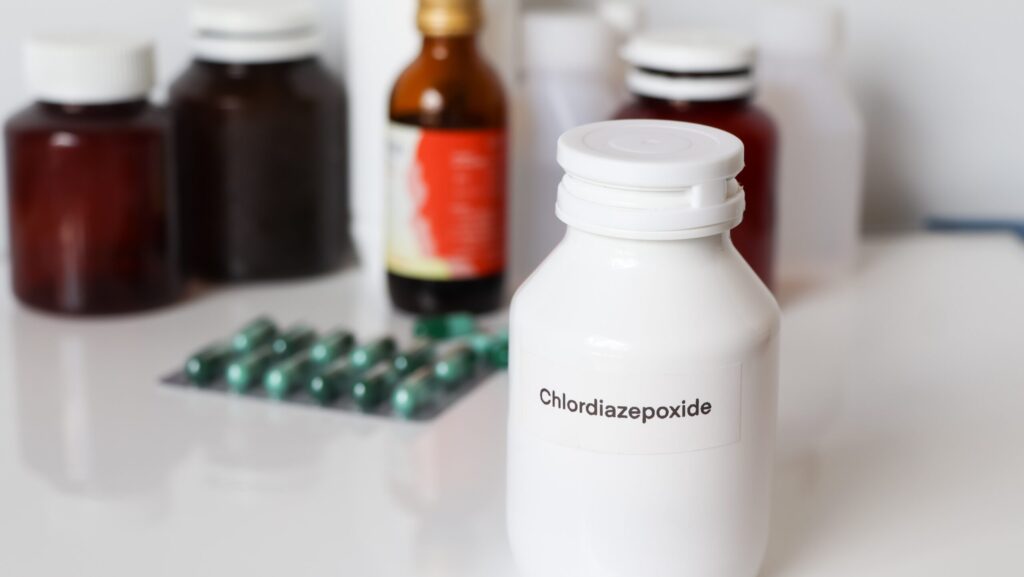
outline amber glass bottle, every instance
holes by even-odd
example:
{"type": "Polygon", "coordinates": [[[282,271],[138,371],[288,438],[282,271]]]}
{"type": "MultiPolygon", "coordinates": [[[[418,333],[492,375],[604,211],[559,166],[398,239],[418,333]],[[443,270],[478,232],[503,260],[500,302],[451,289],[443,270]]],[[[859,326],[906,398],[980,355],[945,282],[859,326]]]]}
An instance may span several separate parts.
{"type": "Polygon", "coordinates": [[[213,2],[197,4],[193,10],[195,60],[171,87],[170,104],[175,120],[183,228],[188,231],[185,239],[186,265],[195,276],[217,281],[239,281],[299,277],[326,272],[343,264],[351,254],[347,185],[346,114],[345,94],[318,59],[315,11],[305,3],[234,3],[213,2]]]}
{"type": "Polygon", "coordinates": [[[390,101],[388,263],[389,288],[392,300],[401,309],[418,313],[433,313],[460,310],[478,312],[496,309],[501,302],[505,256],[506,128],[506,102],[499,78],[477,50],[476,35],[481,23],[478,0],[421,0],[417,23],[424,36],[421,52],[397,79],[390,101]]]}
{"type": "Polygon", "coordinates": [[[745,168],[737,177],[745,192],[746,208],[742,224],[730,232],[734,245],[767,286],[772,287],[774,254],[776,157],[777,137],[774,123],[766,113],[752,104],[754,89],[753,69],[755,54],[754,45],[742,39],[708,31],[704,32],[660,32],[643,34],[629,42],[622,53],[630,66],[626,82],[635,99],[617,112],[616,119],[641,118],[673,120],[703,124],[727,131],[738,137],[744,144],[745,168]]]}
{"type": "Polygon", "coordinates": [[[13,116],[6,124],[9,211],[13,288],[17,299],[33,307],[59,313],[94,314],[134,312],[176,301],[182,289],[177,226],[171,180],[170,125],[163,112],[146,101],[153,82],[153,57],[150,43],[124,39],[85,36],[37,38],[29,43],[26,53],[30,87],[39,100],[13,116]]]}

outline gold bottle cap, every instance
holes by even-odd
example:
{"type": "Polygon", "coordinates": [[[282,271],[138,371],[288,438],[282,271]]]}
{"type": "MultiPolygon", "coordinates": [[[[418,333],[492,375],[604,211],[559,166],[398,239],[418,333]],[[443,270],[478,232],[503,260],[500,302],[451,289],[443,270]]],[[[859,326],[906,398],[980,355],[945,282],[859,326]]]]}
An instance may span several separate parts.
{"type": "Polygon", "coordinates": [[[417,22],[419,30],[424,34],[430,36],[457,36],[475,33],[481,27],[482,17],[479,0],[420,0],[417,22]]]}

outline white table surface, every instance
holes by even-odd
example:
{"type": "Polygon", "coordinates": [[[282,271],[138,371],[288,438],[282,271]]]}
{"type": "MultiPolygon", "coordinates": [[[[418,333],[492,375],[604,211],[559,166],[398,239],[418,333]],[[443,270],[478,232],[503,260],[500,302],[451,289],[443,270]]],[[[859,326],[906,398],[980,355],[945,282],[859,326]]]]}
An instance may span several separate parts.
{"type": "MultiPolygon", "coordinates": [[[[406,424],[157,385],[157,378],[194,347],[264,312],[285,320],[306,320],[321,328],[345,322],[367,337],[390,326],[407,331],[408,320],[391,321],[382,292],[352,272],[312,281],[213,292],[159,313],[99,321],[65,320],[24,310],[4,290],[0,305],[0,576],[57,577],[218,576],[501,577],[514,575],[503,535],[504,376],[493,379],[430,425],[406,424]]],[[[1024,575],[1024,243],[1010,236],[921,235],[871,241],[857,276],[837,287],[790,295],[784,302],[781,414],[772,539],[763,577],[916,577],[1024,575]]]]}

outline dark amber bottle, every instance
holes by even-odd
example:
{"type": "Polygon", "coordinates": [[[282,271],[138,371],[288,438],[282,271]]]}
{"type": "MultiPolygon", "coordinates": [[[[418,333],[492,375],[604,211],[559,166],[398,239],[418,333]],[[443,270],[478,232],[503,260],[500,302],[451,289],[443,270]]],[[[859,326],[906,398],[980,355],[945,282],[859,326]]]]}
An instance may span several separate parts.
{"type": "Polygon", "coordinates": [[[74,314],[122,313],[142,310],[173,302],[182,291],[177,225],[170,176],[170,126],[163,112],[152,107],[146,99],[153,82],[152,47],[147,43],[109,38],[65,37],[32,40],[26,51],[30,86],[40,100],[13,116],[6,125],[10,234],[14,294],[25,304],[49,311],[74,314]]]}
{"type": "Polygon", "coordinates": [[[214,281],[237,281],[297,277],[327,272],[340,266],[351,256],[348,198],[346,106],[343,91],[316,57],[315,15],[304,5],[233,4],[197,4],[194,15],[196,59],[171,87],[170,106],[175,120],[183,228],[188,231],[185,240],[186,263],[191,274],[214,281]]]}
{"type": "Polygon", "coordinates": [[[506,101],[499,77],[477,50],[476,34],[480,26],[480,10],[477,0],[421,0],[417,22],[424,36],[421,52],[395,82],[390,102],[388,264],[389,287],[392,300],[401,309],[418,313],[436,313],[460,310],[478,312],[496,309],[501,304],[505,255],[506,136],[506,101]]]}
{"type": "Polygon", "coordinates": [[[632,40],[623,51],[630,68],[626,81],[635,98],[617,112],[617,119],[641,118],[675,120],[707,125],[727,131],[738,137],[744,144],[745,169],[736,177],[744,188],[746,207],[742,223],[730,233],[734,245],[767,286],[773,286],[777,136],[775,125],[768,115],[752,103],[754,88],[753,68],[755,55],[753,44],[737,38],[713,33],[670,33],[662,32],[643,35],[632,40]]]}

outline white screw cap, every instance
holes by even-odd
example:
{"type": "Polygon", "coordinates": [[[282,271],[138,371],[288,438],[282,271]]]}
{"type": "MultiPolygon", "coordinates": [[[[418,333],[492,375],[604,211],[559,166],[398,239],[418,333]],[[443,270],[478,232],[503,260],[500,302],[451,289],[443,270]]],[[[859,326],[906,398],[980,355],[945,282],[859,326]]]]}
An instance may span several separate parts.
{"type": "Polygon", "coordinates": [[[60,104],[83,105],[107,104],[145,99],[153,87],[155,80],[155,68],[152,42],[147,40],[96,34],[41,35],[31,39],[25,44],[24,61],[28,85],[35,98],[42,101],[60,104]]]}
{"type": "Polygon", "coordinates": [[[300,1],[272,0],[204,0],[193,6],[191,13],[192,26],[197,31],[236,35],[259,34],[270,34],[308,30],[316,27],[316,15],[312,3],[300,1]]]}
{"type": "Polygon", "coordinates": [[[739,223],[744,207],[743,192],[734,178],[743,169],[743,144],[738,138],[725,131],[697,124],[659,120],[617,120],[586,125],[569,130],[558,141],[558,161],[566,173],[559,187],[556,214],[567,224],[600,233],[637,238],[683,238],[707,235],[727,230],[739,223]]]}
{"type": "Polygon", "coordinates": [[[753,41],[738,35],[712,29],[674,30],[669,29],[644,32],[630,40],[620,54],[628,63],[636,67],[676,73],[717,73],[743,70],[753,67],[756,56],[756,48],[753,41]]]}
{"type": "Polygon", "coordinates": [[[313,4],[304,0],[203,0],[193,6],[191,13],[195,53],[200,59],[225,63],[249,63],[253,64],[292,61],[314,56],[320,48],[316,10],[313,4]]]}
{"type": "Polygon", "coordinates": [[[627,75],[627,85],[632,93],[672,100],[699,100],[703,101],[724,100],[749,96],[754,91],[754,79],[751,72],[756,58],[756,51],[753,42],[741,36],[717,30],[662,30],[639,34],[622,49],[622,56],[632,66],[627,75]]]}
{"type": "Polygon", "coordinates": [[[619,120],[589,124],[569,130],[558,139],[557,161],[568,174],[588,181],[611,186],[635,189],[676,190],[718,180],[726,180],[736,176],[743,167],[743,144],[738,138],[725,131],[698,124],[660,120],[619,120]]]}

